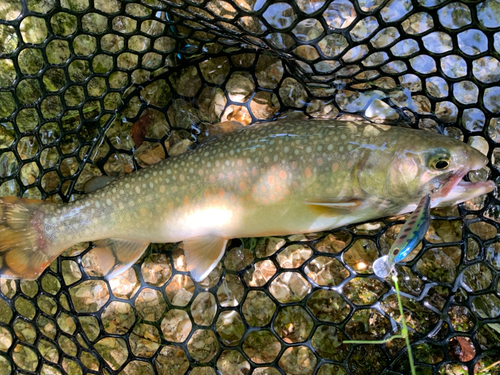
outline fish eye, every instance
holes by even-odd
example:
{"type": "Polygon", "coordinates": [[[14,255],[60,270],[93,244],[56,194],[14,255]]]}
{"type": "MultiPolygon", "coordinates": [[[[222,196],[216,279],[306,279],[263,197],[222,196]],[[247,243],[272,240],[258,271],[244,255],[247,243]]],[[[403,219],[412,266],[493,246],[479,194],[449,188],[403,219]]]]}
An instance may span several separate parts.
{"type": "Polygon", "coordinates": [[[436,170],[442,171],[448,169],[450,166],[451,160],[451,156],[448,151],[442,148],[438,148],[433,150],[432,150],[428,156],[427,162],[429,167],[436,170]]]}
{"type": "Polygon", "coordinates": [[[444,170],[448,168],[449,166],[449,162],[446,160],[438,160],[435,164],[435,168],[439,170],[444,170]]]}

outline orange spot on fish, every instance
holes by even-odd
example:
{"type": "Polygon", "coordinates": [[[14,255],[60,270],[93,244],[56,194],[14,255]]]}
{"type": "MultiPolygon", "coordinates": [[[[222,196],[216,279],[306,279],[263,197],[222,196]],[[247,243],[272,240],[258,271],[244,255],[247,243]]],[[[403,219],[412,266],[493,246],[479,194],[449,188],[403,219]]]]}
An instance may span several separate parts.
{"type": "Polygon", "coordinates": [[[291,166],[294,171],[297,167],[297,162],[293,161],[295,162],[292,162],[291,166]]]}
{"type": "Polygon", "coordinates": [[[247,195],[246,198],[247,201],[251,201],[252,198],[251,195],[247,195]]]}
{"type": "Polygon", "coordinates": [[[243,173],[244,177],[248,177],[248,173],[246,171],[243,173]]]}
{"type": "Polygon", "coordinates": [[[240,182],[239,186],[241,191],[245,191],[246,187],[245,183],[244,182],[240,182]]]}
{"type": "Polygon", "coordinates": [[[317,163],[318,165],[322,165],[323,164],[323,160],[321,157],[317,159],[317,163]]]}
{"type": "Polygon", "coordinates": [[[161,193],[164,193],[166,190],[165,186],[160,186],[160,188],[159,189],[161,193]]]}
{"type": "Polygon", "coordinates": [[[280,186],[276,186],[275,190],[277,191],[275,192],[280,192],[281,191],[281,187],[280,186]]]}
{"type": "Polygon", "coordinates": [[[280,176],[282,179],[286,179],[286,172],[283,170],[280,171],[280,176]]]}
{"type": "Polygon", "coordinates": [[[294,189],[298,189],[299,186],[297,182],[295,181],[294,180],[293,184],[292,184],[294,189]]]}
{"type": "Polygon", "coordinates": [[[272,200],[276,199],[275,198],[274,194],[271,194],[269,198],[272,200]]]}
{"type": "Polygon", "coordinates": [[[253,168],[252,170],[252,174],[254,177],[257,173],[257,172],[256,168],[253,168]]]}
{"type": "Polygon", "coordinates": [[[262,202],[263,204],[267,204],[268,202],[266,198],[262,198],[262,202]]]}
{"type": "Polygon", "coordinates": [[[222,188],[219,190],[219,194],[220,198],[224,198],[225,194],[224,190],[222,188]]]}
{"type": "Polygon", "coordinates": [[[234,179],[234,175],[230,172],[229,171],[228,176],[229,181],[233,181],[234,179]]]}
{"type": "Polygon", "coordinates": [[[204,195],[207,199],[210,195],[210,193],[208,189],[205,189],[204,191],[204,195]]]}
{"type": "Polygon", "coordinates": [[[186,194],[183,199],[184,205],[188,205],[189,203],[189,198],[186,194]]]}
{"type": "Polygon", "coordinates": [[[290,190],[288,189],[285,190],[285,195],[290,195],[290,190]]]}
{"type": "Polygon", "coordinates": [[[242,166],[243,164],[242,160],[240,158],[237,162],[238,167],[239,166],[242,166]]]}
{"type": "Polygon", "coordinates": [[[183,174],[179,175],[179,179],[182,183],[183,182],[185,181],[185,178],[183,174]]]}
{"type": "Polygon", "coordinates": [[[167,206],[169,210],[172,210],[174,206],[172,202],[169,202],[167,206]]]}
{"type": "Polygon", "coordinates": [[[266,192],[266,187],[264,186],[262,186],[261,189],[262,192],[266,192]]]}
{"type": "Polygon", "coordinates": [[[203,169],[199,169],[198,174],[201,176],[203,176],[204,172],[203,169]]]}
{"type": "Polygon", "coordinates": [[[215,181],[215,176],[214,175],[210,175],[209,178],[210,181],[213,182],[215,181]]]}
{"type": "Polygon", "coordinates": [[[146,216],[147,212],[146,208],[142,208],[141,207],[140,212],[142,216],[146,216]]]}
{"type": "Polygon", "coordinates": [[[269,185],[272,185],[270,186],[274,185],[274,176],[270,175],[269,177],[268,175],[268,181],[269,185]]]}
{"type": "Polygon", "coordinates": [[[218,177],[220,178],[218,179],[222,179],[224,176],[224,174],[223,173],[219,173],[218,177]]]}
{"type": "Polygon", "coordinates": [[[275,171],[276,167],[275,166],[271,166],[271,171],[275,171]]]}
{"type": "Polygon", "coordinates": [[[308,179],[309,178],[312,176],[312,172],[310,168],[308,166],[305,170],[305,175],[308,179]]]}
{"type": "Polygon", "coordinates": [[[332,164],[332,170],[333,172],[337,172],[339,167],[339,164],[335,162],[335,163],[332,164]]]}
{"type": "Polygon", "coordinates": [[[231,201],[234,202],[236,201],[236,198],[234,194],[232,195],[231,196],[231,201]]]}
{"type": "Polygon", "coordinates": [[[354,160],[353,161],[352,159],[348,162],[347,167],[350,168],[354,165],[354,160]]]}

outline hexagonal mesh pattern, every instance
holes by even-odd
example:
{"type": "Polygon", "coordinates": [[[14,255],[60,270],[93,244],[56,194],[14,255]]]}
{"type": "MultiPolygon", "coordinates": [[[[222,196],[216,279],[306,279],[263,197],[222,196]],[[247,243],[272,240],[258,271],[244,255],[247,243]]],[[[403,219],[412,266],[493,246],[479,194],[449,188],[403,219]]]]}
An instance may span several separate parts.
{"type": "MultiPolygon", "coordinates": [[[[2,0],[0,8],[0,193],[59,202],[78,199],[90,178],[104,174],[117,177],[197,146],[215,122],[236,120],[245,124],[278,118],[331,118],[399,122],[459,138],[488,154],[490,166],[468,176],[472,180],[497,179],[500,135],[499,102],[500,5],[496,0],[454,2],[437,0],[230,1],[2,0]]],[[[194,283],[186,269],[182,244],[151,245],[143,258],[125,273],[108,282],[104,279],[91,243],[76,245],[60,256],[36,282],[0,280],[0,373],[75,374],[320,374],[408,374],[409,366],[404,340],[396,339],[384,345],[345,345],[344,340],[380,340],[400,332],[400,316],[392,283],[374,276],[372,262],[389,248],[401,227],[402,216],[323,233],[272,238],[232,240],[221,263],[203,282],[194,283]]],[[[500,279],[500,259],[498,201],[497,192],[453,208],[436,210],[425,240],[397,270],[419,374],[500,374],[500,279]]]]}

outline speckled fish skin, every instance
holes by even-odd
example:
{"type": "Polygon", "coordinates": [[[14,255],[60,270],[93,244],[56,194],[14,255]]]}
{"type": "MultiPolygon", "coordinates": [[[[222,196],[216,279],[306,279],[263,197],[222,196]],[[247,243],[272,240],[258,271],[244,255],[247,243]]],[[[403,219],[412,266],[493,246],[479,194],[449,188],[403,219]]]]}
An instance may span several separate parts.
{"type": "MultiPolygon", "coordinates": [[[[103,263],[116,262],[107,276],[114,276],[136,261],[150,242],[158,243],[184,241],[186,260],[195,280],[203,279],[222,257],[227,239],[321,231],[344,225],[409,211],[430,190],[439,198],[439,190],[451,191],[467,171],[483,167],[488,159],[476,150],[454,139],[429,132],[397,127],[325,120],[287,120],[249,127],[209,140],[195,150],[168,159],[115,181],[75,202],[67,204],[47,204],[15,198],[4,198],[0,203],[2,214],[0,225],[0,265],[4,277],[19,278],[36,278],[45,267],[66,248],[82,241],[107,240],[96,245],[103,248],[103,263]],[[22,229],[27,237],[21,243],[11,237],[22,229]],[[449,166],[443,170],[436,168],[436,162],[445,159],[449,166]]],[[[467,185],[459,197],[463,200],[491,191],[492,182],[467,185]]],[[[452,203],[441,196],[441,204],[452,203]]]]}

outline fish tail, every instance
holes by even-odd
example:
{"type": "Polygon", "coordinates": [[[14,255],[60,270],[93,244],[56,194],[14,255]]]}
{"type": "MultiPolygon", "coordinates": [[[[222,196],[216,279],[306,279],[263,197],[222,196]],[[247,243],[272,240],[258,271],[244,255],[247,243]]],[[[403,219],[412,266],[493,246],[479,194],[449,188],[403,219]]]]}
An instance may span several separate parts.
{"type": "Polygon", "coordinates": [[[36,279],[43,271],[65,248],[54,244],[47,236],[43,227],[43,221],[46,215],[40,207],[51,204],[43,201],[12,197],[1,197],[0,202],[0,277],[15,279],[25,279],[29,280],[36,279]]]}

